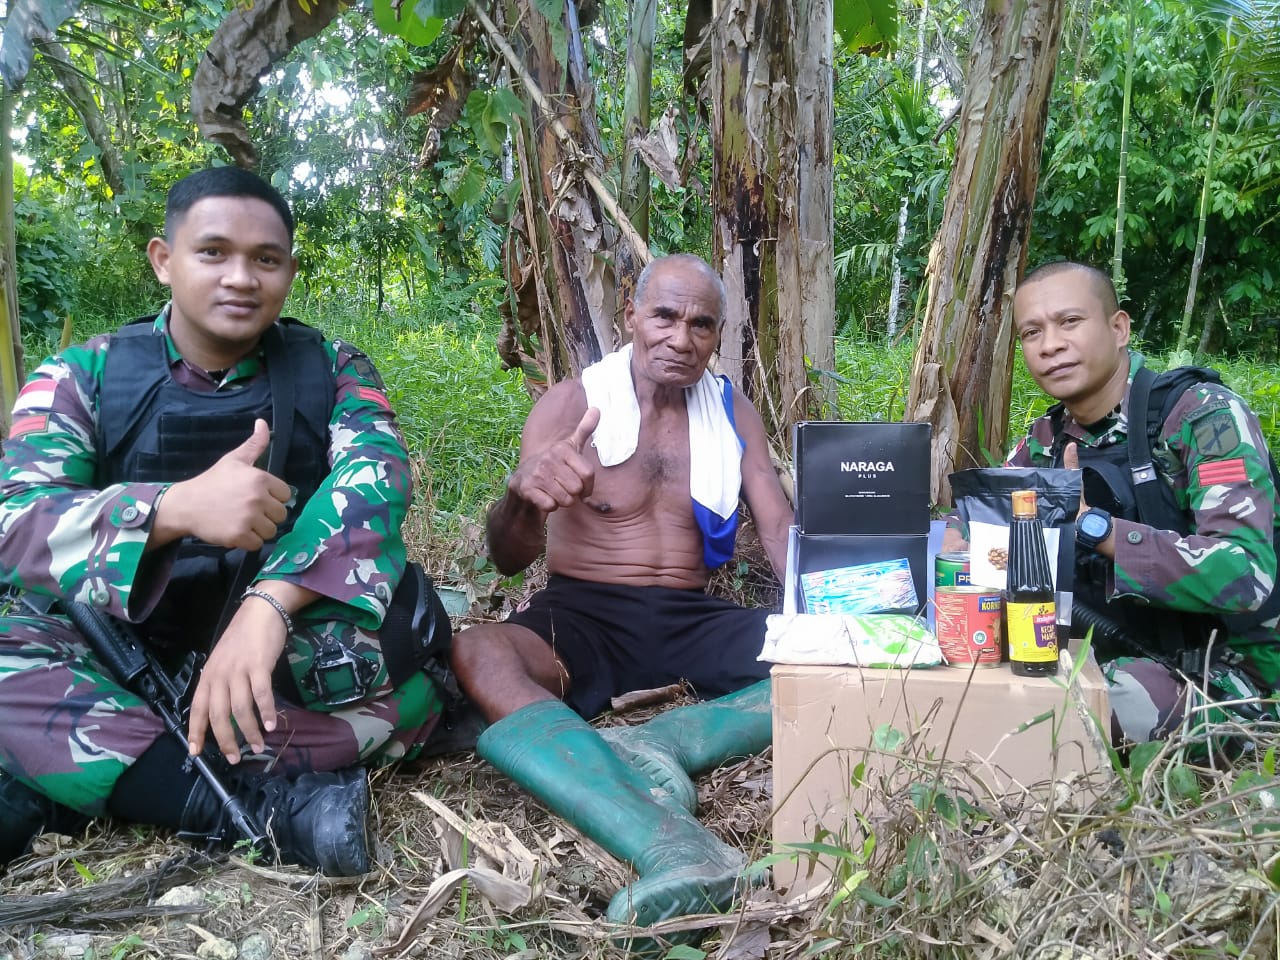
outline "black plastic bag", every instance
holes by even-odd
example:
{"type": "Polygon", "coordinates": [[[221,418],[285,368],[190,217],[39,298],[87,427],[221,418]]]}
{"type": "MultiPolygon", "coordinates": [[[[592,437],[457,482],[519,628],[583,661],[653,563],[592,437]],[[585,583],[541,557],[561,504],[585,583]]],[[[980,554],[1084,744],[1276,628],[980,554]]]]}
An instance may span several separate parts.
{"type": "MultiPolygon", "coordinates": [[[[1080,471],[1056,468],[1001,468],[975,468],[951,473],[949,478],[958,516],[964,523],[973,548],[973,524],[980,524],[1005,528],[1004,541],[1007,549],[1007,532],[1012,516],[1011,494],[1017,490],[1029,489],[1037,492],[1037,512],[1046,530],[1057,529],[1056,574],[1056,591],[1067,594],[1073,590],[1075,558],[1075,520],[1079,510],[1081,483],[1080,471]]],[[[977,559],[981,571],[981,558],[970,556],[971,576],[977,559]]]]}

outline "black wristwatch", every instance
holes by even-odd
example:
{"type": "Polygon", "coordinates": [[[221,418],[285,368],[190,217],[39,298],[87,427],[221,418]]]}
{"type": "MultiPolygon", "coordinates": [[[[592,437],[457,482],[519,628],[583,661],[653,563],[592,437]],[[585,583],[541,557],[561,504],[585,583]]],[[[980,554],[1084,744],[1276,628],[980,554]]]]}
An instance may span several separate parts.
{"type": "Polygon", "coordinates": [[[1078,517],[1076,523],[1076,540],[1078,544],[1089,549],[1094,550],[1112,534],[1114,523],[1112,516],[1106,511],[1098,508],[1091,508],[1078,517]]]}

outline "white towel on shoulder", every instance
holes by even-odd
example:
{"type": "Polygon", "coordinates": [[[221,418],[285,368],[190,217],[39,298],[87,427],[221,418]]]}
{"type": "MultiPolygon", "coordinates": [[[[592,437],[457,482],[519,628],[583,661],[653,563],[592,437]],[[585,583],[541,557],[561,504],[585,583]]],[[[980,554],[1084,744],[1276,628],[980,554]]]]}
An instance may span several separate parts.
{"type": "MultiPolygon", "coordinates": [[[[690,489],[692,500],[725,519],[736,513],[741,483],[741,461],[743,446],[725,409],[723,383],[708,371],[704,371],[700,381],[684,390],[689,419],[690,489]]],[[[613,466],[626,461],[636,450],[640,425],[640,411],[631,374],[632,345],[627,344],[583,370],[581,376],[588,406],[600,409],[600,421],[591,437],[602,466],[613,466]]]]}

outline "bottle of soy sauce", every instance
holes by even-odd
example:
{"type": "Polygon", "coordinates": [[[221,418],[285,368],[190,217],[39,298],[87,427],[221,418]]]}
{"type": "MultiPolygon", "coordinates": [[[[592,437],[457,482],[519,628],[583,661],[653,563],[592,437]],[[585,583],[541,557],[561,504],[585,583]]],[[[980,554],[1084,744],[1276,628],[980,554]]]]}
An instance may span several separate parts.
{"type": "Polygon", "coordinates": [[[1005,599],[1008,647],[1011,673],[1021,676],[1051,676],[1058,672],[1058,655],[1054,585],[1041,521],[1038,517],[1036,490],[1021,490],[1012,492],[1012,516],[1008,554],[1005,599]]]}

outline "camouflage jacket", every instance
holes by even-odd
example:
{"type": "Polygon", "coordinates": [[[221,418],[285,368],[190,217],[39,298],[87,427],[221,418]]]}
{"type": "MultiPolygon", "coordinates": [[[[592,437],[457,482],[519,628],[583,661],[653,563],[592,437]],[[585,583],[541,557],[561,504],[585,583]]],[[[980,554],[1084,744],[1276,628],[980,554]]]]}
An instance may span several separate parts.
{"type": "MultiPolygon", "coordinates": [[[[1263,434],[1256,416],[1238,396],[1219,385],[1201,385],[1188,389],[1174,405],[1151,450],[1159,472],[1190,519],[1191,533],[1185,536],[1119,518],[1115,520],[1115,557],[1106,590],[1109,598],[1135,597],[1158,606],[1180,611],[1234,614],[1258,609],[1270,594],[1277,574],[1272,528],[1278,505],[1263,434]]],[[[1280,631],[1274,619],[1228,640],[1232,646],[1251,654],[1267,681],[1280,681],[1280,631]]],[[[1127,392],[1119,408],[1088,428],[1065,413],[1061,432],[1081,445],[1098,447],[1127,442],[1127,392]]],[[[1049,416],[1039,417],[1006,459],[1009,466],[1050,466],[1054,435],[1049,416]]],[[[1143,362],[1141,355],[1130,350],[1130,379],[1143,362]]]]}
{"type": "MultiPolygon", "coordinates": [[[[169,485],[161,483],[122,483],[95,490],[98,395],[112,335],[101,335],[45,361],[20,390],[0,465],[0,581],[25,589],[90,603],[107,613],[135,622],[146,619],[165,589],[176,550],[145,551],[155,507],[169,485]]],[[[405,444],[377,372],[366,356],[337,341],[323,346],[331,361],[337,391],[329,426],[328,475],[304,506],[294,527],[275,544],[258,577],[293,582],[322,595],[306,612],[307,619],[341,619],[376,630],[405,567],[405,549],[400,532],[413,489],[405,444]]],[[[165,333],[172,378],[193,391],[235,390],[267,374],[261,349],[214,381],[208,373],[184,362],[167,331],[168,308],[156,319],[156,329],[165,333]]]]}

